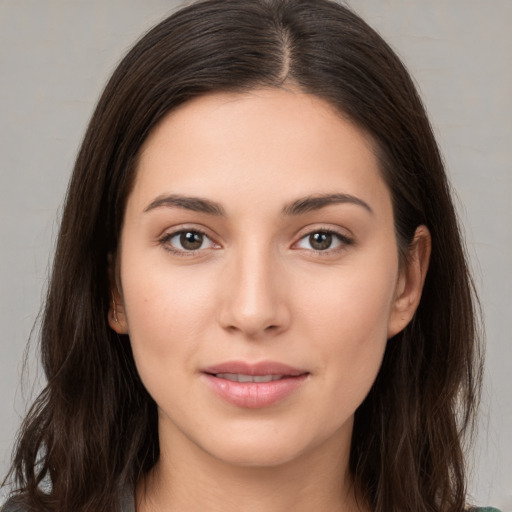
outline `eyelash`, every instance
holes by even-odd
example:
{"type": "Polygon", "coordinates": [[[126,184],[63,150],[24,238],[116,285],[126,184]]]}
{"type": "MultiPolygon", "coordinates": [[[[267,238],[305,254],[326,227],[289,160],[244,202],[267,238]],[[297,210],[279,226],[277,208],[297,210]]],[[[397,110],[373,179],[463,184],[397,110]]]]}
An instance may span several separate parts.
{"type": "Polygon", "coordinates": [[[182,250],[173,248],[169,243],[173,238],[184,233],[194,233],[199,234],[210,240],[211,240],[209,236],[202,230],[197,228],[191,229],[182,229],[166,234],[159,239],[159,243],[163,246],[163,248],[174,255],[182,257],[188,257],[193,256],[200,252],[203,249],[191,250],[182,250]]]}
{"type": "MultiPolygon", "coordinates": [[[[345,248],[354,244],[354,240],[343,234],[335,230],[329,229],[323,229],[319,228],[308,232],[301,236],[299,240],[294,245],[312,235],[320,233],[333,236],[339,241],[341,246],[333,249],[320,250],[316,249],[302,249],[308,252],[321,256],[327,256],[341,251],[345,248]]],[[[169,252],[180,257],[192,257],[204,249],[188,250],[174,249],[169,243],[173,238],[184,233],[194,233],[199,234],[210,240],[212,244],[215,244],[207,234],[203,230],[196,228],[191,229],[182,229],[166,234],[157,241],[169,252]]]]}
{"type": "Polygon", "coordinates": [[[312,249],[303,249],[306,251],[322,257],[326,257],[340,252],[350,246],[354,244],[354,240],[346,235],[332,229],[323,229],[321,228],[312,230],[306,233],[300,237],[299,241],[294,244],[295,245],[313,235],[321,233],[321,234],[330,235],[337,239],[340,245],[338,247],[321,250],[310,248],[312,249]]]}

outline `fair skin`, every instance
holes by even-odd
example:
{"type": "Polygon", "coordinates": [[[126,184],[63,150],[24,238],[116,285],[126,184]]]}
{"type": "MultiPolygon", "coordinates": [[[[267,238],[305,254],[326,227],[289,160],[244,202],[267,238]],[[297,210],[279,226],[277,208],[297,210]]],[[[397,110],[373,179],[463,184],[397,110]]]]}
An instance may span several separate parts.
{"type": "Polygon", "coordinates": [[[140,378],[158,406],[161,459],[136,492],[138,511],[176,511],[315,512],[363,510],[356,503],[348,465],[354,413],[375,380],[388,339],[408,325],[418,304],[428,264],[430,241],[427,228],[419,226],[407,265],[399,265],[390,193],[381,176],[370,139],[323,100],[291,90],[269,89],[240,94],[216,93],[197,98],[173,111],[153,130],[142,149],[133,189],[128,198],[115,270],[114,303],[108,319],[116,332],[129,334],[140,378]],[[280,380],[273,383],[235,382],[229,364],[247,365],[248,371],[232,371],[280,380]],[[293,376],[282,369],[272,371],[270,362],[293,368],[293,376]],[[229,369],[214,370],[221,364],[228,364],[229,369]]]}

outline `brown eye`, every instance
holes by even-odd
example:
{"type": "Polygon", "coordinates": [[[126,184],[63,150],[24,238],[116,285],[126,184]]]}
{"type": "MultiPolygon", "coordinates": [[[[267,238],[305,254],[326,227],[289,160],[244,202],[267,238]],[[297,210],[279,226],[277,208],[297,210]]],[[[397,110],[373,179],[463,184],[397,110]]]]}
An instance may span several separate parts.
{"type": "Polygon", "coordinates": [[[309,235],[309,242],[311,247],[315,250],[322,251],[330,248],[333,241],[333,237],[332,233],[326,232],[316,232],[309,235]]]}
{"type": "Polygon", "coordinates": [[[201,233],[194,231],[185,231],[180,234],[179,239],[181,246],[186,250],[192,251],[201,248],[203,243],[204,235],[201,233]]]}
{"type": "Polygon", "coordinates": [[[185,230],[177,231],[173,233],[167,234],[160,240],[161,245],[167,250],[173,253],[182,255],[193,254],[195,251],[207,249],[218,248],[214,242],[205,234],[198,230],[185,230]]]}
{"type": "Polygon", "coordinates": [[[352,239],[338,232],[327,230],[319,230],[317,231],[313,231],[303,237],[297,242],[296,247],[317,252],[323,252],[327,254],[340,250],[354,243],[352,239]]]}

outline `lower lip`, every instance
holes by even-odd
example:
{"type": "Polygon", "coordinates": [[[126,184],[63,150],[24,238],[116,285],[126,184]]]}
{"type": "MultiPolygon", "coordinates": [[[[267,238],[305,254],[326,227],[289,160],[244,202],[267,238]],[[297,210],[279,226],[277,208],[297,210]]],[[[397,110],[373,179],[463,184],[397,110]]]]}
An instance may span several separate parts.
{"type": "Polygon", "coordinates": [[[207,374],[203,374],[210,388],[215,393],[223,399],[231,404],[239,407],[256,409],[267,407],[287,397],[297,390],[304,382],[307,378],[307,374],[291,377],[286,377],[275,381],[255,383],[256,382],[238,382],[216,377],[215,375],[207,374]]]}

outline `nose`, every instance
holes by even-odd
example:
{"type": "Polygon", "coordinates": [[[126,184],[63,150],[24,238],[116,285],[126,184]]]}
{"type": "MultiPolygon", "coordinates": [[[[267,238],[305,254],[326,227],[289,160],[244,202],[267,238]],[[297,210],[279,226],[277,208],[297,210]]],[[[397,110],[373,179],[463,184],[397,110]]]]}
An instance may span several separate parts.
{"type": "Polygon", "coordinates": [[[256,248],[252,246],[233,254],[227,270],[221,279],[222,299],[220,310],[220,322],[223,328],[233,333],[243,334],[246,338],[258,338],[271,337],[283,332],[288,328],[291,317],[287,299],[283,273],[280,269],[278,258],[267,248],[256,248]]]}

